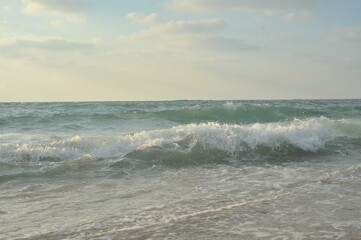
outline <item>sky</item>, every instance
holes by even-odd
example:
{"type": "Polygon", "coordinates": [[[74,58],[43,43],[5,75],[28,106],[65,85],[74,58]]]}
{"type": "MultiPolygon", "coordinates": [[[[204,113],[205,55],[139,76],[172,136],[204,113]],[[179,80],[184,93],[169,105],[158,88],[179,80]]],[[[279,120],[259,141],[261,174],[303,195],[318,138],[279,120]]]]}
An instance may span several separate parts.
{"type": "Polygon", "coordinates": [[[209,99],[235,100],[240,99],[314,99],[361,98],[361,1],[356,0],[127,0],[0,0],[0,102],[55,101],[111,101],[209,99]]]}

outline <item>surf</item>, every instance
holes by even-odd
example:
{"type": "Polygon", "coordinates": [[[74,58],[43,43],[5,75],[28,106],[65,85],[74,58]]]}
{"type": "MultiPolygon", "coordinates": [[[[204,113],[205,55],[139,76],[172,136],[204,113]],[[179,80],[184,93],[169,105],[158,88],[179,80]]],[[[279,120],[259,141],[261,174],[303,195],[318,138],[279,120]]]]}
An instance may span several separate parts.
{"type": "Polygon", "coordinates": [[[168,153],[173,156],[180,155],[191,158],[197,155],[205,161],[214,153],[219,152],[219,159],[230,158],[241,159],[243,155],[252,154],[259,156],[277,153],[285,155],[291,154],[295,151],[299,153],[316,153],[327,149],[327,145],[334,144],[342,140],[349,139],[343,144],[350,144],[361,137],[361,122],[354,120],[333,120],[323,117],[318,118],[296,119],[286,122],[242,124],[228,124],[213,122],[180,125],[164,129],[144,131],[116,136],[103,136],[99,135],[91,136],[75,136],[68,139],[57,141],[45,141],[41,143],[8,143],[0,145],[0,162],[62,161],[72,160],[91,156],[96,159],[119,158],[133,156],[144,156],[153,151],[152,158],[156,159],[168,153]]]}

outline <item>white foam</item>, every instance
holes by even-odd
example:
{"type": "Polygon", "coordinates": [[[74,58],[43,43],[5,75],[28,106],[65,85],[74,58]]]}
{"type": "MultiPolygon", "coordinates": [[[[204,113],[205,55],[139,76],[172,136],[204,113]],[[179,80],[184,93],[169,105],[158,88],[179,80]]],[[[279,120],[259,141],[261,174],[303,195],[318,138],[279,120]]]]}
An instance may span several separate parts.
{"type": "Polygon", "coordinates": [[[264,107],[268,107],[271,105],[267,103],[258,103],[246,104],[238,102],[237,102],[228,101],[221,106],[227,110],[231,111],[235,111],[239,109],[251,107],[260,107],[260,108],[264,107]]]}
{"type": "Polygon", "coordinates": [[[337,136],[344,134],[340,129],[340,123],[343,127],[346,123],[339,121],[326,119],[328,118],[313,118],[305,120],[296,120],[289,122],[280,123],[254,124],[248,125],[222,124],[213,122],[198,124],[190,124],[177,126],[167,129],[140,132],[130,135],[126,135],[115,137],[98,136],[94,137],[75,136],[70,139],[61,141],[55,141],[42,144],[22,143],[24,144],[4,144],[0,145],[0,161],[4,162],[22,160],[27,160],[31,161],[43,158],[57,158],[60,160],[65,160],[81,158],[85,156],[88,158],[112,158],[124,156],[132,151],[154,146],[159,147],[170,146],[176,150],[179,148],[178,142],[190,137],[193,142],[188,144],[192,147],[194,143],[199,143],[208,148],[214,148],[228,152],[242,151],[244,147],[253,149],[261,145],[272,148],[276,148],[286,144],[306,151],[315,152],[324,146],[327,141],[331,141],[337,136]]]}
{"type": "Polygon", "coordinates": [[[235,103],[228,101],[222,105],[224,106],[223,107],[228,110],[234,111],[235,109],[236,111],[239,106],[238,107],[235,103]]]}
{"type": "Polygon", "coordinates": [[[233,125],[214,123],[201,124],[199,125],[191,124],[184,127],[184,131],[195,136],[197,140],[207,145],[227,151],[236,151],[240,145],[246,145],[253,149],[260,145],[264,145],[273,148],[281,146],[283,144],[289,144],[301,149],[308,151],[316,151],[325,144],[325,142],[332,139],[333,135],[330,130],[326,119],[322,118],[323,119],[312,119],[304,121],[298,120],[287,123],[276,123],[244,125],[233,125]]]}

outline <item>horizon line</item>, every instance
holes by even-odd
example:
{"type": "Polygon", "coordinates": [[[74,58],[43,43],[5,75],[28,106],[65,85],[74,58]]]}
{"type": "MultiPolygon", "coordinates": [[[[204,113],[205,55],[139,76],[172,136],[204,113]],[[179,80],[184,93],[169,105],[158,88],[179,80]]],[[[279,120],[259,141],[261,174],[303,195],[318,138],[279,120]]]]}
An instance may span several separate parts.
{"type": "Polygon", "coordinates": [[[286,101],[307,100],[311,101],[314,100],[361,100],[361,98],[286,98],[272,99],[268,99],[264,98],[266,99],[179,99],[157,100],[79,100],[49,101],[0,101],[0,103],[87,103],[94,102],[92,103],[99,102],[97,103],[106,102],[166,102],[187,101],[286,101]]]}

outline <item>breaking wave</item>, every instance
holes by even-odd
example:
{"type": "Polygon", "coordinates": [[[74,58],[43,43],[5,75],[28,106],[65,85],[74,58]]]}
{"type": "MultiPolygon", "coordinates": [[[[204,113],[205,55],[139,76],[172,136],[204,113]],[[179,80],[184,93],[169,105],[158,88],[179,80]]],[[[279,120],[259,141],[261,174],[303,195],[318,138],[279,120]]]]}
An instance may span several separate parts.
{"type": "Polygon", "coordinates": [[[182,125],[160,130],[144,131],[115,137],[103,136],[75,136],[66,140],[38,143],[9,143],[0,145],[0,162],[29,162],[48,161],[52,162],[65,161],[85,158],[90,159],[135,159],[150,162],[167,162],[169,158],[178,165],[177,161],[191,163],[204,163],[238,161],[245,161],[271,158],[276,159],[286,159],[291,156],[298,156],[328,152],[337,152],[348,144],[357,144],[361,137],[361,122],[354,120],[331,120],[325,117],[302,120],[296,119],[288,122],[270,123],[260,123],[244,125],[234,124],[223,124],[215,122],[182,125]]]}

